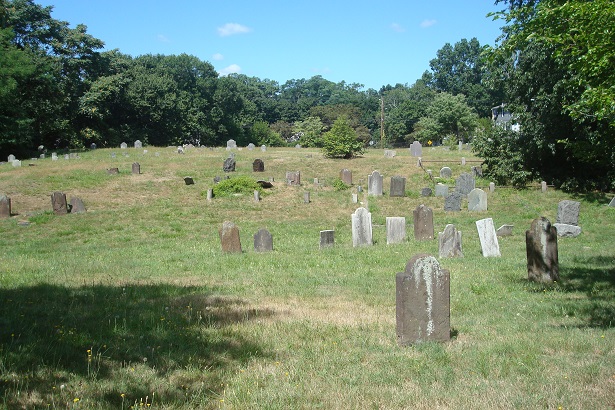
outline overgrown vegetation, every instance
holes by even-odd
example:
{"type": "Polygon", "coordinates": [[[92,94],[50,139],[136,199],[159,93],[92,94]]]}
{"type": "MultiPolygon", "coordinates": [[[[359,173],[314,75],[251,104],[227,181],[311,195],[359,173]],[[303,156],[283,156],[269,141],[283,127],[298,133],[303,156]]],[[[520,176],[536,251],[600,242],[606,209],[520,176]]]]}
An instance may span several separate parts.
{"type": "Polygon", "coordinates": [[[235,176],[228,179],[224,179],[213,186],[213,195],[217,197],[226,197],[239,194],[248,195],[252,195],[256,191],[262,192],[262,187],[252,177],[246,176],[235,176]]]}

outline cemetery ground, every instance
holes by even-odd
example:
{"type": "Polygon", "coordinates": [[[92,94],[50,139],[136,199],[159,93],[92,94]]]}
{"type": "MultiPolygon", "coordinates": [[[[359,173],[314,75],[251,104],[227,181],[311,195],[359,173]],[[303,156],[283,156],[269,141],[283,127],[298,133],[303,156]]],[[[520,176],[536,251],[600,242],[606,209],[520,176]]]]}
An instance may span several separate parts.
{"type": "MultiPolygon", "coordinates": [[[[224,176],[222,166],[227,150],[189,149],[182,156],[174,149],[148,147],[148,154],[135,148],[80,152],[80,159],[24,161],[22,168],[0,165],[0,192],[11,197],[13,217],[0,219],[0,408],[222,408],[253,409],[322,408],[326,409],[481,408],[612,409],[615,404],[615,210],[607,206],[610,195],[573,196],[551,188],[543,194],[538,186],[519,191],[498,186],[488,197],[488,212],[468,212],[465,200],[461,212],[444,212],[442,197],[420,197],[420,189],[434,184],[405,149],[394,158],[384,158],[382,150],[372,150],[353,160],[326,159],[315,149],[236,150],[236,174],[275,181],[257,203],[252,195],[205,198],[215,176],[224,176]],[[451,274],[451,342],[398,347],[395,323],[395,276],[416,253],[438,256],[438,240],[416,241],[412,234],[412,211],[422,203],[433,209],[436,235],[450,223],[463,233],[463,258],[437,259],[451,274]],[[559,200],[580,200],[582,234],[575,238],[558,238],[561,282],[548,286],[527,281],[525,234],[533,219],[543,216],[555,223],[559,200]],[[474,221],[492,217],[496,226],[514,224],[512,236],[498,238],[502,257],[483,258],[474,221]],[[351,214],[361,205],[372,211],[374,246],[352,248],[351,214]],[[88,211],[60,216],[52,214],[50,196],[56,190],[82,199],[88,211]],[[243,253],[223,254],[218,231],[227,219],[239,227],[243,253]],[[406,216],[408,239],[401,244],[386,245],[385,217],[406,216]],[[273,252],[254,252],[252,235],[264,227],[273,235],[273,252]],[[375,169],[384,175],[384,197],[367,197],[367,176],[375,169]],[[406,197],[387,196],[391,176],[406,176],[406,197]],[[343,167],[353,171],[353,188],[337,191],[333,185],[343,167]],[[335,229],[335,247],[319,250],[319,231],[335,229]],[[301,170],[301,186],[286,186],[285,172],[301,170]],[[266,172],[252,173],[253,159],[262,158],[266,172]],[[350,198],[361,182],[364,188],[356,205],[350,198]],[[132,162],[140,163],[141,174],[131,174],[132,162]],[[194,177],[195,185],[185,185],[184,176],[194,177]],[[119,175],[108,175],[107,168],[118,167],[119,175]],[[310,203],[304,203],[305,192],[310,191],[310,203]]],[[[425,162],[436,177],[441,166],[450,166],[455,177],[477,163],[460,164],[461,155],[476,161],[468,151],[438,149],[422,149],[425,162]]],[[[477,185],[488,191],[489,180],[477,179],[477,185]]]]}

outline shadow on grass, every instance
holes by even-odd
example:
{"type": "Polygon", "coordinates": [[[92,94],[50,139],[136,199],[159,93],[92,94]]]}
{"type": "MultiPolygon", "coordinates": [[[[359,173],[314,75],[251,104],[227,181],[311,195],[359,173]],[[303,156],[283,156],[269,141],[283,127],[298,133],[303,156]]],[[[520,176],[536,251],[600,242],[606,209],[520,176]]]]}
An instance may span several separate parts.
{"type": "Polygon", "coordinates": [[[156,393],[158,404],[175,405],[195,400],[194,395],[203,403],[221,391],[222,372],[231,365],[246,362],[251,358],[266,355],[263,348],[251,340],[236,324],[273,315],[272,311],[259,311],[252,309],[240,300],[213,296],[208,289],[165,285],[131,286],[88,286],[73,288],[49,285],[0,290],[0,401],[9,407],[36,407],[61,400],[60,385],[65,399],[85,395],[102,407],[120,408],[125,400],[136,400],[156,393]]]}

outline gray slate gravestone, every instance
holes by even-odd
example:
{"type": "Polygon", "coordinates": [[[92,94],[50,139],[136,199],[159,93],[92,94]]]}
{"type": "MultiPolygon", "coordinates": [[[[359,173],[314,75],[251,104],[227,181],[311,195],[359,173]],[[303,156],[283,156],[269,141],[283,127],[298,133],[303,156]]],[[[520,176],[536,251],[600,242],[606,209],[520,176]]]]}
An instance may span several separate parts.
{"type": "Polygon", "coordinates": [[[222,226],[219,231],[220,240],[223,252],[228,253],[242,253],[239,231],[238,227],[233,223],[229,221],[224,221],[222,226]]]}
{"type": "Polygon", "coordinates": [[[94,143],[91,143],[90,148],[91,150],[95,150],[97,147],[98,146],[94,143]]]}
{"type": "Polygon", "coordinates": [[[548,283],[559,280],[559,270],[557,240],[557,233],[555,229],[547,218],[542,217],[534,220],[531,225],[530,229],[526,233],[526,247],[527,259],[528,279],[535,282],[548,283]]]}
{"type": "Polygon", "coordinates": [[[311,192],[308,191],[304,192],[303,199],[304,197],[304,203],[310,203],[310,193],[311,192]]]}
{"type": "Polygon", "coordinates": [[[320,231],[320,249],[332,247],[334,246],[334,230],[322,230],[324,231],[320,231]]]}
{"type": "Polygon", "coordinates": [[[581,227],[574,225],[556,223],[552,225],[556,228],[557,235],[561,237],[576,237],[580,235],[582,231],[581,227]]]}
{"type": "Polygon", "coordinates": [[[463,257],[462,246],[462,235],[461,231],[458,231],[453,224],[447,224],[443,232],[438,233],[439,251],[439,258],[446,258],[463,257]]]}
{"type": "Polygon", "coordinates": [[[435,196],[438,197],[442,197],[446,198],[448,195],[448,186],[445,185],[441,183],[437,183],[435,187],[435,196]]]}
{"type": "Polygon", "coordinates": [[[496,235],[500,237],[511,236],[514,225],[506,224],[502,225],[498,230],[497,228],[496,235]]]}
{"type": "Polygon", "coordinates": [[[141,149],[142,147],[142,142],[140,140],[136,140],[134,143],[134,148],[136,148],[141,149]]]}
{"type": "Polygon", "coordinates": [[[396,273],[396,329],[398,344],[402,346],[431,341],[437,341],[442,342],[450,340],[450,272],[441,268],[437,260],[431,255],[421,254],[413,257],[407,264],[404,272],[396,273]]]}
{"type": "Polygon", "coordinates": [[[229,157],[224,161],[223,166],[223,171],[226,172],[233,172],[235,171],[236,163],[235,159],[231,157],[229,157]]]}
{"type": "Polygon", "coordinates": [[[406,178],[399,176],[392,176],[390,183],[390,188],[389,197],[405,197],[406,178]]]}
{"type": "Polygon", "coordinates": [[[459,193],[457,191],[453,191],[451,194],[445,197],[444,206],[444,210],[447,211],[461,211],[461,204],[463,196],[459,193]]]}
{"type": "Polygon", "coordinates": [[[421,157],[422,155],[422,146],[420,142],[416,141],[414,141],[410,146],[410,150],[411,156],[416,157],[421,157]]]}
{"type": "Polygon", "coordinates": [[[542,192],[546,192],[548,189],[548,187],[546,181],[541,181],[541,190],[542,192]]]}
{"type": "Polygon", "coordinates": [[[85,206],[83,202],[80,198],[76,197],[71,197],[70,202],[70,212],[73,213],[83,213],[87,211],[85,206]]]}
{"type": "Polygon", "coordinates": [[[253,162],[253,172],[264,172],[265,168],[264,167],[264,162],[260,159],[255,159],[253,162]]]}
{"type": "Polygon", "coordinates": [[[473,212],[481,212],[487,210],[487,196],[486,192],[479,188],[474,188],[468,195],[468,211],[473,212]]]}
{"type": "Polygon", "coordinates": [[[0,195],[0,218],[9,218],[11,215],[11,199],[6,195],[0,195]]]}
{"type": "Polygon", "coordinates": [[[456,184],[455,191],[459,193],[464,196],[468,195],[475,187],[475,179],[471,174],[467,173],[462,173],[456,180],[456,184]]]}
{"type": "Polygon", "coordinates": [[[386,217],[386,230],[387,244],[392,244],[403,243],[406,238],[406,221],[405,217],[386,217]]]}
{"type": "Polygon", "coordinates": [[[452,171],[450,167],[442,167],[440,171],[440,177],[443,178],[448,179],[452,178],[452,171]]]}
{"type": "Polygon", "coordinates": [[[430,240],[434,239],[434,234],[433,213],[432,209],[421,204],[413,211],[414,235],[416,240],[430,240]]]}
{"type": "Polygon", "coordinates": [[[108,169],[107,170],[107,174],[111,175],[115,175],[119,174],[119,168],[110,168],[108,169]]]}
{"type": "Polygon", "coordinates": [[[424,197],[428,197],[432,196],[433,192],[431,188],[426,187],[421,189],[421,196],[424,197]]]}
{"type": "Polygon", "coordinates": [[[140,174],[140,164],[136,162],[132,164],[132,174],[140,174]]]}
{"type": "Polygon", "coordinates": [[[396,156],[396,151],[392,150],[385,150],[384,152],[384,156],[387,158],[392,158],[396,156]]]}
{"type": "Polygon", "coordinates": [[[12,166],[15,167],[21,167],[21,165],[22,165],[20,160],[16,160],[12,161],[12,166]]]}
{"type": "Polygon", "coordinates": [[[194,185],[194,183],[195,183],[193,178],[189,176],[185,176],[184,179],[185,185],[194,185]]]}
{"type": "Polygon", "coordinates": [[[368,177],[368,195],[375,196],[383,196],[383,176],[377,171],[373,171],[368,177]]]}
{"type": "Polygon", "coordinates": [[[352,173],[350,170],[346,169],[342,169],[339,176],[342,181],[343,182],[347,185],[352,185],[352,173]]]}
{"type": "Polygon", "coordinates": [[[264,252],[273,251],[273,239],[271,233],[266,229],[260,229],[254,236],[254,250],[258,252],[264,252]]]}
{"type": "Polygon", "coordinates": [[[352,226],[352,231],[353,247],[362,246],[369,246],[373,244],[372,239],[372,223],[371,214],[365,207],[360,207],[353,213],[351,218],[352,226]]]}
{"type": "Polygon", "coordinates": [[[56,191],[51,196],[52,207],[54,214],[59,215],[64,215],[68,213],[68,210],[66,196],[64,193],[56,191]]]}
{"type": "Polygon", "coordinates": [[[300,171],[287,171],[286,174],[286,180],[288,185],[301,185],[300,171]]]}
{"type": "Polygon", "coordinates": [[[498,241],[492,218],[486,218],[475,222],[477,228],[481,246],[483,257],[501,257],[498,241]]]}
{"type": "Polygon", "coordinates": [[[262,145],[261,148],[261,152],[266,152],[267,150],[267,149],[266,145],[262,145]]]}
{"type": "Polygon", "coordinates": [[[569,200],[563,200],[558,203],[557,223],[572,225],[578,225],[579,214],[580,208],[580,202],[569,200]]]}
{"type": "Polygon", "coordinates": [[[610,207],[615,207],[615,197],[610,201],[609,206],[610,207]]]}

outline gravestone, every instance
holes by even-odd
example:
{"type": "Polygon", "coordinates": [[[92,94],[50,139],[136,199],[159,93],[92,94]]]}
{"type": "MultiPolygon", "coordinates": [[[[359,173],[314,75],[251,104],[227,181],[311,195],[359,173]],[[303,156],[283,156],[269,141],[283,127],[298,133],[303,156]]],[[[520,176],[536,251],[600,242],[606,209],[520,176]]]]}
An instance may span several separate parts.
{"type": "Polygon", "coordinates": [[[462,246],[462,235],[461,231],[458,231],[453,224],[447,224],[443,232],[438,233],[439,251],[439,258],[446,258],[463,257],[462,246]]]}
{"type": "Polygon", "coordinates": [[[260,229],[254,236],[254,250],[257,252],[264,252],[273,251],[273,239],[271,233],[266,229],[260,229]]]}
{"type": "Polygon", "coordinates": [[[11,163],[16,160],[16,159],[15,155],[11,154],[8,156],[8,160],[7,162],[11,163]]]}
{"type": "Polygon", "coordinates": [[[576,225],[573,225],[556,223],[552,225],[556,228],[557,235],[561,237],[576,237],[580,235],[582,231],[581,227],[576,225]]]}
{"type": "Polygon", "coordinates": [[[385,150],[384,152],[384,156],[387,158],[392,158],[396,156],[396,151],[392,150],[385,150]]]}
{"type": "Polygon", "coordinates": [[[91,143],[90,148],[91,150],[95,150],[97,147],[98,146],[94,143],[91,143]]]}
{"type": "Polygon", "coordinates": [[[254,198],[255,202],[260,202],[260,192],[258,190],[254,190],[254,198]]]}
{"type": "Polygon", "coordinates": [[[383,196],[383,176],[377,171],[373,171],[368,177],[368,195],[375,196],[383,196]]]}
{"type": "Polygon", "coordinates": [[[8,196],[3,194],[4,195],[0,195],[0,218],[7,218],[11,217],[11,200],[8,196]]]}
{"type": "Polygon", "coordinates": [[[127,144],[124,142],[123,142],[120,144],[120,148],[123,149],[127,149],[127,144]]]}
{"type": "Polygon", "coordinates": [[[468,195],[468,211],[473,212],[481,212],[487,210],[487,196],[486,192],[479,188],[474,188],[468,195]]]}
{"type": "Polygon", "coordinates": [[[107,174],[111,175],[115,175],[119,174],[119,168],[110,168],[108,169],[107,170],[107,174]]]}
{"type": "Polygon", "coordinates": [[[86,208],[81,198],[75,197],[71,197],[70,202],[70,212],[71,214],[78,213],[82,213],[86,212],[86,208]]]}
{"type": "Polygon", "coordinates": [[[177,149],[177,153],[180,154],[184,154],[185,152],[184,147],[180,146],[178,146],[177,149]]]}
{"type": "Polygon", "coordinates": [[[233,172],[235,171],[236,163],[235,159],[231,157],[229,157],[224,161],[223,166],[223,171],[226,172],[233,172]]]}
{"type": "Polygon", "coordinates": [[[389,197],[405,197],[406,178],[401,176],[392,176],[390,183],[390,188],[389,197]]]}
{"type": "Polygon", "coordinates": [[[546,181],[541,181],[541,190],[543,193],[548,191],[546,190],[548,189],[546,181]]]}
{"type": "Polygon", "coordinates": [[[398,345],[405,346],[430,341],[437,341],[442,342],[450,340],[450,272],[441,268],[437,260],[432,255],[420,254],[412,258],[407,264],[404,272],[396,273],[396,330],[398,345]]]}
{"type": "Polygon", "coordinates": [[[320,249],[333,247],[334,245],[334,230],[322,230],[324,231],[320,231],[320,249]]]}
{"type": "Polygon", "coordinates": [[[420,142],[416,141],[414,141],[410,146],[410,150],[411,156],[416,157],[421,157],[422,155],[422,146],[420,142]]]}
{"type": "Polygon", "coordinates": [[[136,162],[132,164],[132,174],[140,174],[140,164],[136,162]]]}
{"type": "Polygon", "coordinates": [[[609,204],[609,207],[615,207],[615,197],[613,197],[609,204]]]}
{"type": "Polygon", "coordinates": [[[353,247],[362,246],[368,246],[372,245],[372,223],[371,214],[365,207],[359,207],[352,215],[351,221],[352,223],[352,231],[353,247]]]}
{"type": "Polygon", "coordinates": [[[287,171],[286,174],[286,180],[288,185],[297,185],[297,186],[301,185],[300,171],[287,171]]]}
{"type": "Polygon", "coordinates": [[[461,165],[464,166],[466,165],[466,161],[465,157],[462,157],[461,160],[461,165]]]}
{"type": "Polygon", "coordinates": [[[514,225],[506,224],[504,224],[496,230],[496,234],[498,237],[502,237],[511,236],[512,234],[513,229],[514,225]]]}
{"type": "Polygon", "coordinates": [[[136,140],[134,143],[134,148],[142,149],[143,145],[142,147],[142,142],[140,140],[136,140]]]}
{"type": "Polygon", "coordinates": [[[557,218],[556,222],[562,224],[574,225],[578,225],[578,221],[580,208],[580,202],[569,200],[563,200],[558,203],[558,209],[557,218]]]}
{"type": "Polygon", "coordinates": [[[483,257],[501,257],[498,241],[492,218],[486,218],[475,222],[477,228],[481,246],[483,257]]]}
{"type": "Polygon", "coordinates": [[[440,178],[448,179],[452,178],[452,171],[450,167],[445,167],[447,166],[443,167],[442,167],[440,171],[440,178]]]}
{"type": "Polygon", "coordinates": [[[489,192],[492,193],[495,191],[495,184],[494,182],[490,182],[489,185],[489,192]]]}
{"type": "Polygon", "coordinates": [[[264,172],[264,162],[260,159],[255,159],[253,162],[253,172],[264,172]]]}
{"type": "Polygon", "coordinates": [[[476,188],[475,185],[475,180],[473,176],[469,173],[463,173],[456,179],[455,186],[456,184],[455,191],[464,196],[468,195],[472,190],[476,188]]]}
{"type": "Polygon", "coordinates": [[[434,234],[433,213],[432,209],[421,204],[413,211],[414,235],[416,240],[430,240],[434,239],[434,234]]]}
{"type": "Polygon", "coordinates": [[[40,153],[39,159],[45,159],[46,156],[43,152],[41,155],[40,153]]]}
{"type": "Polygon", "coordinates": [[[239,231],[238,227],[233,223],[229,221],[224,221],[222,226],[219,231],[220,240],[223,252],[228,253],[242,253],[239,231]]]}
{"type": "MultiPolygon", "coordinates": [[[[53,152],[52,155],[52,161],[57,161],[58,159],[57,153],[53,152]]],[[[113,158],[113,153],[112,156],[113,158]]]]}
{"type": "Polygon", "coordinates": [[[249,143],[251,144],[248,144],[247,148],[249,151],[253,151],[255,149],[255,145],[253,143],[249,143]]]}
{"type": "Polygon", "coordinates": [[[352,185],[352,172],[348,169],[342,169],[339,176],[342,181],[343,182],[347,185],[352,185]]]}
{"type": "Polygon", "coordinates": [[[64,157],[65,160],[69,160],[70,159],[70,155],[69,154],[65,154],[64,157]]]}
{"type": "Polygon", "coordinates": [[[310,193],[311,192],[308,191],[304,192],[303,199],[304,197],[304,203],[310,203],[310,193]]]}
{"type": "Polygon", "coordinates": [[[228,150],[235,149],[237,148],[236,141],[232,139],[231,139],[227,141],[227,144],[226,149],[228,150]]]}
{"type": "Polygon", "coordinates": [[[64,193],[56,191],[51,196],[52,207],[54,214],[59,215],[64,215],[68,213],[68,209],[66,197],[64,193]]]}
{"type": "Polygon", "coordinates": [[[448,186],[445,185],[441,183],[437,183],[435,187],[435,196],[438,197],[442,197],[446,198],[448,195],[448,186]]]}
{"type": "Polygon", "coordinates": [[[464,142],[460,141],[458,143],[458,151],[462,151],[463,147],[463,143],[464,142]]]}
{"type": "Polygon", "coordinates": [[[451,211],[456,212],[461,211],[461,204],[463,196],[459,193],[457,191],[453,191],[451,194],[445,197],[444,206],[444,210],[447,211],[451,211]]]}
{"type": "Polygon", "coordinates": [[[428,197],[432,196],[433,192],[431,188],[427,187],[421,189],[421,196],[424,197],[428,197]]]}
{"type": "Polygon", "coordinates": [[[394,244],[403,243],[406,239],[406,221],[405,217],[386,217],[386,230],[387,244],[394,244]]]}
{"type": "Polygon", "coordinates": [[[20,167],[22,166],[22,162],[19,160],[13,160],[12,162],[12,166],[15,167],[20,167]]]}
{"type": "Polygon", "coordinates": [[[527,259],[528,279],[535,282],[548,283],[559,280],[559,270],[557,240],[557,233],[555,228],[546,217],[534,219],[530,228],[526,233],[526,247],[527,259]]]}
{"type": "Polygon", "coordinates": [[[261,152],[266,152],[267,150],[267,149],[266,145],[262,145],[261,148],[261,152]]]}
{"type": "Polygon", "coordinates": [[[185,176],[184,179],[185,185],[194,185],[195,183],[193,178],[189,176],[185,176]]]}

